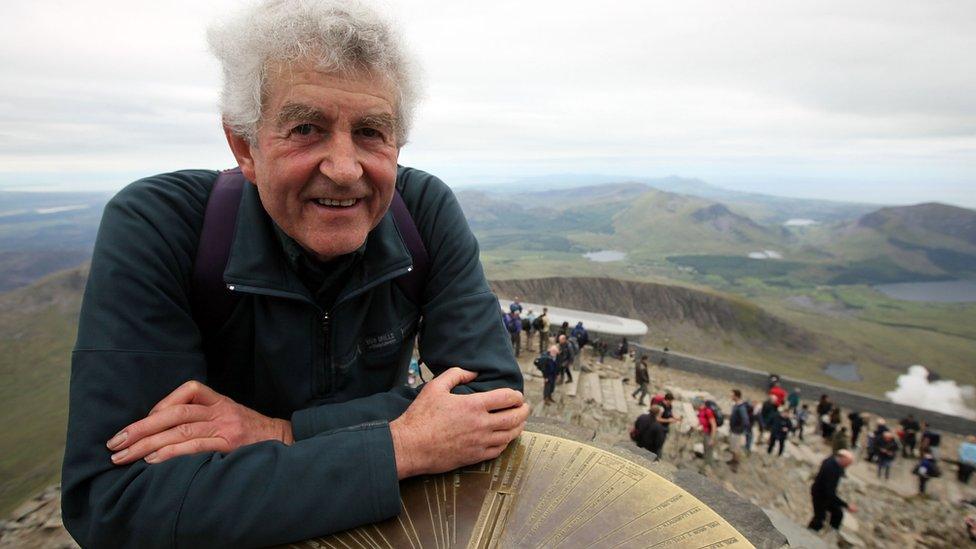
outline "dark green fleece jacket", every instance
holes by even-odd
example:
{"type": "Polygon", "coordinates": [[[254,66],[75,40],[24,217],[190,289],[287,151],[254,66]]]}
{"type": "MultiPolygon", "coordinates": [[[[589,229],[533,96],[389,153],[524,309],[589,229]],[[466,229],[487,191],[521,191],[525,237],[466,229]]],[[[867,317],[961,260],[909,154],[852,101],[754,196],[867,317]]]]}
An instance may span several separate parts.
{"type": "Polygon", "coordinates": [[[420,171],[400,167],[397,184],[431,257],[428,278],[419,311],[392,281],[411,267],[411,256],[388,212],[369,237],[329,311],[322,310],[290,265],[253,185],[245,183],[233,245],[223,279],[242,297],[224,327],[205,341],[190,312],[189,285],[205,207],[216,171],[183,171],[146,178],[123,189],[106,207],[95,248],[72,363],[68,433],[62,476],[64,525],[82,546],[178,547],[260,546],[308,538],[388,518],[400,512],[399,490],[389,423],[407,408],[418,392],[403,385],[416,334],[421,358],[436,373],[455,365],[479,372],[477,380],[455,392],[483,391],[506,386],[522,390],[522,379],[500,319],[498,303],[484,277],[475,240],[450,189],[438,179],[420,171]],[[291,446],[269,441],[242,447],[230,453],[196,454],[151,465],[141,461],[122,467],[113,465],[104,443],[121,428],[146,416],[153,405],[183,382],[195,379],[265,415],[292,420],[296,442],[291,446]]]}

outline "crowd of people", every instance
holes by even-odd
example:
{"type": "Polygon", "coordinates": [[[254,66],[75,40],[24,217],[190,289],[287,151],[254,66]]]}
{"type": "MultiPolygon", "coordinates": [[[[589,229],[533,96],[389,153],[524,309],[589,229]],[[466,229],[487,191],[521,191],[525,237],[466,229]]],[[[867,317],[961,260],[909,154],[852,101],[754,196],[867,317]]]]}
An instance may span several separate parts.
{"type": "MultiPolygon", "coordinates": [[[[720,428],[728,421],[728,459],[725,463],[733,473],[737,473],[745,457],[764,448],[767,455],[779,457],[784,455],[788,439],[797,443],[819,441],[829,454],[820,464],[811,486],[812,518],[807,527],[818,532],[826,525],[839,529],[845,512],[857,512],[857,506],[844,500],[836,492],[847,468],[859,458],[875,465],[877,478],[882,482],[889,482],[893,465],[899,460],[913,460],[912,474],[917,477],[919,495],[925,496],[929,481],[942,475],[940,460],[956,464],[960,483],[968,483],[976,467],[976,436],[971,436],[959,446],[957,460],[940,457],[941,434],[923,420],[907,415],[891,427],[885,418],[852,409],[846,413],[825,393],[812,405],[804,401],[800,388],[794,387],[788,393],[778,375],[769,375],[765,399],[747,400],[740,389],[732,389],[729,394],[731,405],[726,411],[704,395],[691,400],[696,417],[690,418],[700,439],[700,473],[715,466],[720,428]]],[[[523,316],[522,304],[516,298],[504,315],[505,325],[511,335],[513,351],[518,355],[523,347],[530,352],[537,338],[540,355],[533,361],[544,377],[544,404],[553,404],[557,385],[573,380],[573,371],[579,369],[584,346],[590,345],[595,358],[602,364],[608,354],[618,359],[634,356],[634,389],[630,396],[641,406],[650,407],[634,421],[629,435],[636,445],[649,451],[659,460],[674,426],[686,420],[674,410],[675,396],[670,392],[652,393],[648,356],[635,354],[625,337],[612,347],[603,339],[592,339],[581,321],[572,329],[566,321],[552,331],[547,308],[537,317],[531,309],[523,316]]]]}
{"type": "MultiPolygon", "coordinates": [[[[812,518],[808,525],[811,530],[820,531],[826,522],[834,529],[839,529],[845,512],[857,512],[857,506],[838,496],[837,489],[844,472],[858,457],[856,452],[863,451],[863,459],[876,465],[877,479],[888,483],[893,465],[898,459],[913,460],[911,472],[917,478],[919,495],[925,497],[928,481],[941,476],[940,455],[941,434],[923,420],[907,414],[893,429],[884,418],[853,410],[845,415],[827,394],[821,395],[816,405],[812,434],[818,437],[829,454],[821,463],[811,486],[812,518]]],[[[731,405],[726,415],[717,403],[702,396],[692,399],[697,416],[695,425],[700,438],[701,473],[714,466],[719,428],[728,420],[728,450],[731,458],[725,463],[733,473],[738,471],[744,456],[752,453],[754,447],[764,444],[767,455],[783,456],[786,440],[802,441],[810,416],[810,406],[802,401],[799,387],[787,393],[778,376],[770,375],[766,400],[748,402],[739,388],[730,390],[731,405]]],[[[654,453],[660,459],[671,423],[683,420],[672,412],[674,396],[670,392],[651,397],[650,410],[636,419],[630,436],[637,445],[654,453]]],[[[976,436],[971,436],[959,445],[958,459],[941,459],[956,465],[958,481],[967,485],[976,467],[976,436]]],[[[638,387],[632,395],[642,405],[650,379],[647,373],[646,356],[636,362],[635,377],[638,387]]]]}

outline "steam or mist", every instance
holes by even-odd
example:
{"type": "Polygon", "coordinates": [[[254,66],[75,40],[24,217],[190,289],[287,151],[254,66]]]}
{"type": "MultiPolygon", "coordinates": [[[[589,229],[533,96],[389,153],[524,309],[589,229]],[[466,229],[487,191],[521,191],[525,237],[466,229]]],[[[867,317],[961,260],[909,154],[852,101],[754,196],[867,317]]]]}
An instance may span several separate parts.
{"type": "Polygon", "coordinates": [[[972,402],[976,396],[976,388],[969,385],[959,386],[955,381],[949,380],[928,381],[929,372],[924,366],[918,365],[909,366],[908,374],[900,375],[897,380],[897,388],[886,393],[886,397],[893,402],[956,416],[972,419],[976,419],[976,411],[967,405],[967,401],[972,402]]]}

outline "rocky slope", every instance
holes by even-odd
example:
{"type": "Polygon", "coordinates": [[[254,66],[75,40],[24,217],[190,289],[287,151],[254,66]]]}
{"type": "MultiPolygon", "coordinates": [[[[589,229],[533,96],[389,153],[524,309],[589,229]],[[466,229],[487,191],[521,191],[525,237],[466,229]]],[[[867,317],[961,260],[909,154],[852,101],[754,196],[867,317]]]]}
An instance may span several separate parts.
{"type": "MultiPolygon", "coordinates": [[[[857,514],[847,514],[841,531],[815,535],[804,528],[812,515],[809,487],[821,461],[829,455],[830,449],[810,431],[803,442],[795,439],[788,442],[784,456],[767,455],[765,445],[757,445],[735,474],[723,462],[727,457],[727,424],[720,431],[715,467],[705,471],[706,476],[763,508],[794,547],[869,547],[873,548],[906,547],[962,547],[970,543],[963,527],[965,516],[976,515],[976,508],[960,502],[976,498],[976,486],[963,486],[954,479],[954,469],[946,464],[944,476],[929,483],[929,497],[918,497],[916,479],[910,472],[915,461],[899,458],[894,462],[891,481],[884,482],[876,478],[874,465],[859,459],[850,469],[840,488],[842,496],[860,508],[857,514]]],[[[527,376],[526,391],[535,407],[533,414],[553,418],[596,429],[598,440],[610,444],[625,441],[634,417],[645,411],[629,394],[634,388],[631,364],[609,359],[602,366],[589,359],[585,368],[599,376],[605,385],[608,380],[622,383],[627,402],[627,413],[620,412],[593,400],[584,390],[576,389],[574,397],[568,385],[557,386],[555,405],[541,404],[541,381],[528,361],[522,363],[527,376]]],[[[724,410],[730,408],[729,393],[732,387],[727,382],[654,366],[650,369],[653,391],[671,390],[676,396],[676,412],[686,418],[667,439],[662,459],[680,469],[698,471],[702,463],[700,457],[700,437],[692,426],[697,423],[689,400],[698,395],[714,398],[724,410]]],[[[947,435],[942,454],[953,455],[960,438],[947,435]]],[[[762,398],[760,392],[752,388],[740,387],[748,400],[762,398]]]]}

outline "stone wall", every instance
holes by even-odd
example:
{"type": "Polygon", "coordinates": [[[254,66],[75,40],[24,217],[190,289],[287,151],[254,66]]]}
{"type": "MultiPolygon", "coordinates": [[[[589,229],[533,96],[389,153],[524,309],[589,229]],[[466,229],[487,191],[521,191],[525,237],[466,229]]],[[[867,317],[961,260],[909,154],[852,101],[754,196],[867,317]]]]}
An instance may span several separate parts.
{"type": "MultiPolygon", "coordinates": [[[[922,418],[937,429],[963,435],[976,434],[976,421],[886,401],[864,394],[816,384],[791,378],[778,373],[781,377],[783,385],[788,391],[797,386],[807,399],[816,399],[821,394],[828,394],[834,402],[844,408],[876,414],[890,418],[900,418],[912,413],[917,418],[922,418]]],[[[632,345],[637,353],[648,355],[650,363],[657,364],[664,362],[667,367],[725,380],[739,385],[765,388],[769,373],[735,365],[721,363],[641,345],[632,345]]]]}

